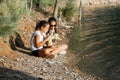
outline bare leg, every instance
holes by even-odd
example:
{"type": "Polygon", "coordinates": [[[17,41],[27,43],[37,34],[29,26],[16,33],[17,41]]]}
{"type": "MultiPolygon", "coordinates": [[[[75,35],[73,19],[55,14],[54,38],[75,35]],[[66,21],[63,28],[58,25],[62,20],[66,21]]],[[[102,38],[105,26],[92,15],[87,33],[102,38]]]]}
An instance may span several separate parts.
{"type": "Polygon", "coordinates": [[[55,55],[51,54],[51,50],[52,51],[54,50],[51,48],[47,48],[45,49],[39,50],[38,55],[38,57],[42,57],[51,58],[51,59],[55,57],[53,56],[55,55]]]}
{"type": "Polygon", "coordinates": [[[39,51],[38,54],[39,57],[43,57],[50,58],[51,59],[55,57],[55,55],[59,54],[60,51],[63,50],[67,49],[69,47],[65,44],[61,45],[58,45],[50,48],[46,48],[39,51]]]}
{"type": "Polygon", "coordinates": [[[51,48],[46,48],[44,53],[45,53],[46,56],[44,57],[49,58],[51,59],[55,57],[56,56],[50,53],[55,49],[51,48]]]}
{"type": "Polygon", "coordinates": [[[65,44],[61,45],[58,45],[56,49],[50,53],[54,55],[59,54],[60,51],[65,50],[69,47],[65,44]]]}

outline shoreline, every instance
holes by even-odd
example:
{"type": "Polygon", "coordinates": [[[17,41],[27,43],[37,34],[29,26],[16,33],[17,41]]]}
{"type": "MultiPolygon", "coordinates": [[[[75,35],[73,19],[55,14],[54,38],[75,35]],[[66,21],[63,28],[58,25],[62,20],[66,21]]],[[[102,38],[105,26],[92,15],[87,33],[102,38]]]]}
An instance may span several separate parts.
{"type": "MultiPolygon", "coordinates": [[[[78,80],[99,80],[95,78],[97,77],[95,77],[90,75],[87,75],[83,73],[74,65],[72,64],[76,64],[72,61],[75,60],[75,55],[73,54],[68,50],[67,54],[63,55],[58,55],[56,58],[52,59],[47,59],[39,57],[29,56],[31,55],[26,54],[23,52],[16,51],[16,52],[19,56],[16,57],[11,59],[4,56],[5,57],[0,57],[0,74],[3,74],[1,75],[0,75],[0,79],[9,80],[19,79],[20,80],[75,80],[73,79],[78,80]]],[[[18,50],[24,51],[24,49],[20,49],[18,50]]],[[[64,35],[64,41],[66,38],[64,35]]],[[[68,30],[67,28],[66,30],[68,30]]],[[[67,34],[63,34],[65,35],[67,34]]]]}

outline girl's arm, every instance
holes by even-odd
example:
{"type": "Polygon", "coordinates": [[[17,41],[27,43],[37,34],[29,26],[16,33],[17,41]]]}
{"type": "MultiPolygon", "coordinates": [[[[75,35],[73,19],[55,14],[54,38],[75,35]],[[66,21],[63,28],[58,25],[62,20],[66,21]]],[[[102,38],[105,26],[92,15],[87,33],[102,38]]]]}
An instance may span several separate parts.
{"type": "Polygon", "coordinates": [[[37,48],[42,47],[40,46],[44,46],[45,43],[49,40],[50,36],[48,36],[42,41],[44,42],[40,42],[39,38],[41,37],[37,35],[35,37],[35,44],[37,48]]]}

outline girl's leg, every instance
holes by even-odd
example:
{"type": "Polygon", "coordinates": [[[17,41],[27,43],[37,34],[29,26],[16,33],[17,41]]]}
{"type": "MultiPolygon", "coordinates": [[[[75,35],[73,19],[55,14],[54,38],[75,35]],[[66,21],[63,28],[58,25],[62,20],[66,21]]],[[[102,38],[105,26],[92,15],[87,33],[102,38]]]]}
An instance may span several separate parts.
{"type": "Polygon", "coordinates": [[[56,46],[57,48],[52,51],[52,52],[50,53],[54,55],[59,54],[60,51],[65,50],[69,47],[65,44],[60,45],[56,46]]]}
{"type": "Polygon", "coordinates": [[[45,49],[42,49],[38,51],[38,57],[45,57],[45,49]]]}
{"type": "Polygon", "coordinates": [[[51,59],[55,57],[55,55],[59,54],[60,51],[65,50],[69,47],[65,44],[60,45],[54,46],[54,49],[53,47],[51,48],[47,48],[40,50],[39,49],[38,55],[39,57],[43,57],[50,58],[51,59]]]}
{"type": "Polygon", "coordinates": [[[55,55],[51,54],[51,52],[55,49],[50,48],[46,48],[38,51],[38,56],[41,57],[52,58],[50,59],[54,58],[55,55]]]}

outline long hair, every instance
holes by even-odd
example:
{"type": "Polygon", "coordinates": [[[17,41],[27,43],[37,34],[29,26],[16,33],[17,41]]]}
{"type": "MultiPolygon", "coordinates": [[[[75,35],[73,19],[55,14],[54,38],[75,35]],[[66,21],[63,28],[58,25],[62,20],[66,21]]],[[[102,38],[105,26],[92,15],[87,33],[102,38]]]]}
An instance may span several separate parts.
{"type": "MultiPolygon", "coordinates": [[[[49,25],[52,21],[56,22],[56,26],[57,25],[57,21],[56,18],[52,17],[51,16],[48,20],[49,25]]],[[[55,26],[55,33],[57,33],[57,30],[55,26]]]]}
{"type": "Polygon", "coordinates": [[[39,21],[37,22],[35,30],[38,30],[42,28],[40,27],[46,27],[47,24],[49,24],[47,21],[43,20],[41,21],[39,21]]]}

